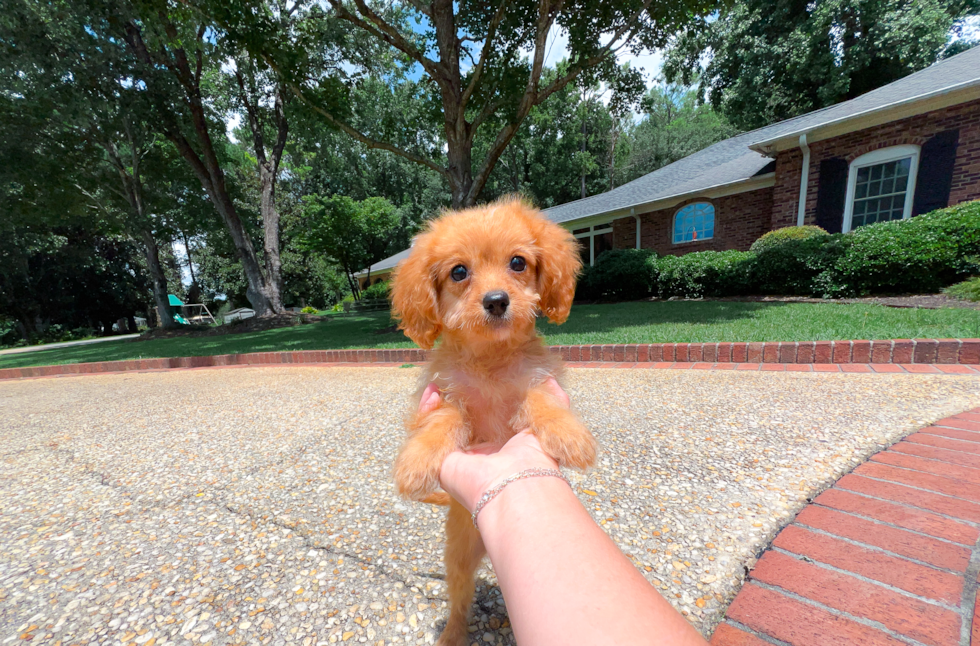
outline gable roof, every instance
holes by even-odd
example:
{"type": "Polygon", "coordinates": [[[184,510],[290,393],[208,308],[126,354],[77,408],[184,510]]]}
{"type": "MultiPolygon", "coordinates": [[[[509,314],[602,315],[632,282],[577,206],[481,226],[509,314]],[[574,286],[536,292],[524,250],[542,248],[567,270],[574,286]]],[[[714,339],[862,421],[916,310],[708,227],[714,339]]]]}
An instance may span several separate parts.
{"type": "MultiPolygon", "coordinates": [[[[851,100],[739,135],[711,146],[610,191],[544,210],[548,217],[559,224],[592,217],[628,215],[630,209],[659,202],[681,201],[684,197],[727,188],[730,194],[762,186],[751,182],[768,172],[772,159],[763,153],[771,153],[779,143],[796,142],[801,134],[832,126],[844,127],[846,123],[915,104],[922,113],[921,104],[929,99],[946,95],[953,103],[958,102],[955,93],[980,87],[980,45],[851,100]]],[[[958,98],[968,101],[973,95],[958,98]]]]}
{"type": "MultiPolygon", "coordinates": [[[[641,207],[666,207],[693,195],[719,196],[773,185],[774,151],[797,146],[800,135],[806,133],[810,141],[819,140],[822,129],[824,137],[875,125],[870,119],[882,123],[945,106],[934,102],[944,101],[949,105],[980,98],[980,45],[882,87],[850,100],[724,140],[610,191],[543,210],[555,223],[622,217],[641,207]]],[[[373,273],[392,269],[408,255],[408,249],[370,266],[373,273]]],[[[356,276],[366,276],[366,269],[356,276]]]]}

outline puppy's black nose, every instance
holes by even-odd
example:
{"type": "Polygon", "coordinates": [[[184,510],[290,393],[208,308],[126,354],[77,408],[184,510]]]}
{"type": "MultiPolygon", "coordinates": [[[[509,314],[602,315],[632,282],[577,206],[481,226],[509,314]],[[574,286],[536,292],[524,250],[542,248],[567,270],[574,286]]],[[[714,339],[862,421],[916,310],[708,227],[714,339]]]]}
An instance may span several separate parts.
{"type": "Polygon", "coordinates": [[[504,315],[509,304],[509,297],[507,293],[503,291],[495,291],[485,294],[483,301],[483,306],[488,313],[493,316],[499,317],[504,315]]]}

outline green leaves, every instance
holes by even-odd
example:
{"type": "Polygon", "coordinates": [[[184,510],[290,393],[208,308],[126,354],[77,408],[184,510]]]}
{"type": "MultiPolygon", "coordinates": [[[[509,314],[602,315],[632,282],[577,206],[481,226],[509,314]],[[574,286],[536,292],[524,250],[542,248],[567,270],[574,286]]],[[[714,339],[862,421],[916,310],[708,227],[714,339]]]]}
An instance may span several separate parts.
{"type": "Polygon", "coordinates": [[[395,248],[406,223],[401,212],[385,198],[373,197],[359,202],[342,195],[325,196],[311,195],[303,198],[302,215],[304,227],[298,240],[300,248],[307,251],[324,254],[330,261],[339,264],[352,282],[352,291],[356,291],[352,278],[353,274],[380,260],[402,249],[395,248]]]}
{"type": "Polygon", "coordinates": [[[980,4],[975,0],[946,1],[936,0],[746,0],[724,9],[715,21],[698,21],[678,35],[671,44],[664,68],[667,79],[691,83],[700,76],[700,91],[740,129],[752,129],[852,98],[930,65],[938,59],[964,16],[980,12],[980,4]]]}

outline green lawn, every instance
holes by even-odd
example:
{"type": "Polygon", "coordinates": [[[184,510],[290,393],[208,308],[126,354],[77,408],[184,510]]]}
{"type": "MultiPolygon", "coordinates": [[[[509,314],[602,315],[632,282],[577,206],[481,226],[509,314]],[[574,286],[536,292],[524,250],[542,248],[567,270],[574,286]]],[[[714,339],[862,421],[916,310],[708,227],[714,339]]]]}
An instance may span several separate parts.
{"type": "MultiPolygon", "coordinates": [[[[803,341],[808,340],[915,338],[980,338],[980,311],[961,309],[924,310],[888,308],[883,306],[791,303],[679,302],[640,302],[600,305],[580,305],[573,308],[569,321],[561,327],[542,322],[538,326],[549,344],[691,342],[803,341]]],[[[415,347],[399,332],[383,332],[390,324],[387,313],[340,316],[318,323],[261,332],[198,338],[178,338],[144,341],[121,341],[0,356],[0,368],[109,360],[318,349],[415,347]]]]}

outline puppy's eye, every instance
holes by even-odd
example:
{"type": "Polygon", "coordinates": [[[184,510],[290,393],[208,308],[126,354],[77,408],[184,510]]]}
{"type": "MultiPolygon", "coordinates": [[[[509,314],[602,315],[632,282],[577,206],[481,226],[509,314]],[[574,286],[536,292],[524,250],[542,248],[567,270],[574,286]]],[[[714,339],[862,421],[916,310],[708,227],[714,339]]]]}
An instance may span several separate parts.
{"type": "Polygon", "coordinates": [[[461,265],[457,265],[451,270],[450,275],[453,280],[457,282],[464,280],[468,276],[468,272],[465,266],[461,265]]]}
{"type": "Polygon", "coordinates": [[[511,270],[515,272],[523,272],[526,268],[526,262],[524,258],[519,256],[514,256],[511,260],[509,265],[511,270]]]}

